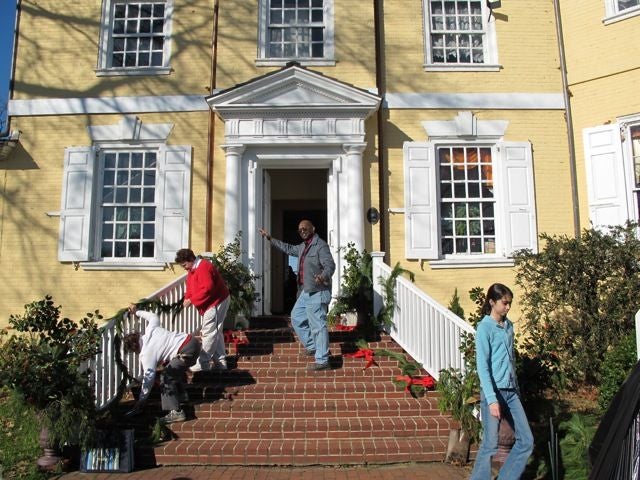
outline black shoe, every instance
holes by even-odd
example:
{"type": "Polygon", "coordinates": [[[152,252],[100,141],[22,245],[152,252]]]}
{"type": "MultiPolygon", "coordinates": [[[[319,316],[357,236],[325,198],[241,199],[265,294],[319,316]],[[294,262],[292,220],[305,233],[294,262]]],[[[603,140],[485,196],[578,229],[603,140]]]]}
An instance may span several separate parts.
{"type": "Polygon", "coordinates": [[[328,362],[326,363],[321,363],[323,364],[315,363],[308,365],[307,370],[312,371],[317,371],[330,369],[330,366],[328,362]]]}

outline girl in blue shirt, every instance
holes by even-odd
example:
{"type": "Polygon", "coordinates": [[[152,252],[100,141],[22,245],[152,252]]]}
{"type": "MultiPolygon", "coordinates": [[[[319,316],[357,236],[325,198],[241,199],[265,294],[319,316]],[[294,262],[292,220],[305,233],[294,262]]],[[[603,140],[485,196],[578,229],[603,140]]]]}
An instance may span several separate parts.
{"type": "Polygon", "coordinates": [[[500,470],[498,478],[502,480],[515,480],[521,477],[533,448],[533,438],[528,421],[520,400],[515,368],[513,323],[506,317],[512,305],[513,292],[503,284],[495,283],[488,288],[482,311],[485,315],[476,328],[476,359],[481,388],[481,417],[483,428],[483,435],[470,480],[488,480],[492,479],[491,458],[498,452],[498,436],[499,422],[504,419],[511,424],[515,434],[515,443],[500,470]]]}

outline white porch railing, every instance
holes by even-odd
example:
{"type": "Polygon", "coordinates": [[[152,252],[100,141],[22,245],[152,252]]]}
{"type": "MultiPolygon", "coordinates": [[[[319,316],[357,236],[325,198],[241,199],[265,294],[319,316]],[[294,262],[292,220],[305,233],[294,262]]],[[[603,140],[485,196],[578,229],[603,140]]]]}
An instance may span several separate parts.
{"type": "MultiPolygon", "coordinates": [[[[96,407],[100,409],[104,408],[116,397],[118,387],[122,378],[123,372],[116,362],[115,353],[116,319],[114,318],[101,327],[102,335],[100,351],[89,365],[91,370],[90,381],[93,386],[96,400],[96,407]]],[[[161,325],[171,331],[194,332],[200,328],[201,318],[196,309],[191,306],[182,310],[176,318],[172,319],[170,313],[160,313],[161,325]]],[[[184,296],[186,273],[179,278],[147,297],[150,300],[158,300],[167,305],[175,303],[184,296]]],[[[141,378],[142,373],[137,354],[124,354],[121,349],[122,360],[133,378],[141,378]]],[[[125,314],[122,324],[122,335],[136,331],[144,333],[145,323],[136,317],[132,318],[125,314]]]]}
{"type": "MultiPolygon", "coordinates": [[[[413,359],[422,364],[424,369],[437,380],[440,370],[452,367],[464,370],[464,359],[460,349],[462,332],[474,333],[475,329],[462,319],[430,297],[404,277],[398,277],[395,285],[396,308],[393,314],[393,324],[389,332],[391,336],[413,359]]],[[[379,278],[387,280],[393,270],[383,262],[384,253],[373,251],[374,313],[379,312],[382,305],[383,296],[379,278]]]]}

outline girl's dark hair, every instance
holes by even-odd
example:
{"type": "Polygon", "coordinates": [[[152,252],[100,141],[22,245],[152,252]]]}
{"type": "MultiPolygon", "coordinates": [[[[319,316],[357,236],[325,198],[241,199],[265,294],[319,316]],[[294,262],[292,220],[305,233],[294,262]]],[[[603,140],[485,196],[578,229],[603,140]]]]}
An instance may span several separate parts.
{"type": "Polygon", "coordinates": [[[506,296],[513,298],[513,292],[506,286],[500,283],[495,283],[488,287],[484,303],[482,307],[482,313],[485,315],[489,315],[491,312],[491,307],[490,300],[496,302],[506,296]]]}

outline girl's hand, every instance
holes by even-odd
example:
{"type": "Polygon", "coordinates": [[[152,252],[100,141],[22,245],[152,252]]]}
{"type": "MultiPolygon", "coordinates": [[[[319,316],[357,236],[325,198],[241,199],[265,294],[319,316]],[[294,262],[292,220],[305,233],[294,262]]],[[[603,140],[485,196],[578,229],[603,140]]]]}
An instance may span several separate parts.
{"type": "Polygon", "coordinates": [[[500,406],[498,402],[493,403],[489,405],[490,414],[495,417],[499,419],[501,419],[501,415],[500,406]]]}

